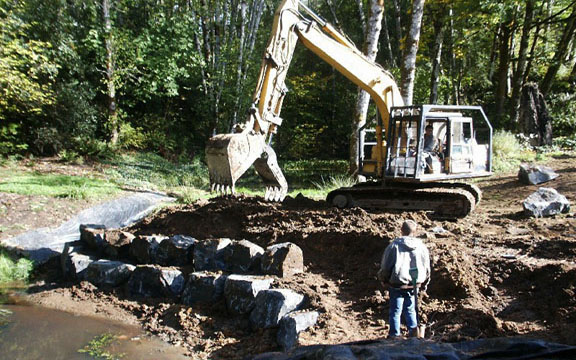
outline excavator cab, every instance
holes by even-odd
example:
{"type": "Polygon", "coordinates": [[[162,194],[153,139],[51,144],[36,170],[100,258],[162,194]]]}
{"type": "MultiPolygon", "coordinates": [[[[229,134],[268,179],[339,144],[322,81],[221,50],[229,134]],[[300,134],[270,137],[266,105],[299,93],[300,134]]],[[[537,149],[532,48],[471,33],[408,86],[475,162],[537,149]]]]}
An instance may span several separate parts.
{"type": "Polygon", "coordinates": [[[491,175],[491,150],[492,128],[481,107],[475,106],[450,106],[423,105],[417,106],[392,107],[387,134],[384,161],[384,179],[409,182],[428,182],[487,176],[491,175]],[[478,136],[476,125],[482,135],[478,136]]]}

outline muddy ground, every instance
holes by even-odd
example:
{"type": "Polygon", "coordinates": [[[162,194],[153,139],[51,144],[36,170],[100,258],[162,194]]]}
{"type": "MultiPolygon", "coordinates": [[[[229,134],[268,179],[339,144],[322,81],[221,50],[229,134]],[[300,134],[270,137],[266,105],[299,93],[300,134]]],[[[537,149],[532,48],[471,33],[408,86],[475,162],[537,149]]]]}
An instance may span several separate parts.
{"type": "MultiPolygon", "coordinates": [[[[288,287],[307,295],[307,307],[321,311],[319,323],[301,336],[301,344],[335,343],[384,338],[387,334],[387,294],[375,278],[381,254],[390,240],[399,235],[399,226],[404,219],[410,218],[420,223],[420,233],[431,251],[433,271],[427,297],[421,301],[421,314],[428,327],[429,338],[436,341],[456,341],[499,336],[525,336],[576,345],[576,218],[574,213],[543,219],[527,218],[522,213],[522,201],[538,187],[519,184],[514,173],[479,181],[484,197],[476,211],[465,219],[446,221],[429,218],[426,213],[388,213],[368,212],[361,209],[335,209],[305,198],[288,199],[281,204],[268,203],[256,198],[221,198],[188,206],[175,206],[163,209],[129,230],[141,234],[190,235],[199,239],[223,237],[249,240],[262,246],[289,241],[297,244],[303,249],[306,272],[275,283],[274,287],[288,287]],[[433,230],[440,227],[446,231],[441,233],[433,230]]],[[[167,302],[125,298],[122,289],[101,290],[85,283],[81,284],[55,284],[56,288],[39,287],[30,301],[79,313],[101,315],[122,321],[139,322],[145,329],[187,349],[198,358],[240,358],[246,355],[275,350],[275,329],[252,333],[245,318],[229,318],[223,303],[193,308],[167,302]]],[[[576,156],[568,155],[550,160],[548,164],[560,173],[560,177],[544,186],[555,188],[573,203],[576,199],[576,156]]]]}

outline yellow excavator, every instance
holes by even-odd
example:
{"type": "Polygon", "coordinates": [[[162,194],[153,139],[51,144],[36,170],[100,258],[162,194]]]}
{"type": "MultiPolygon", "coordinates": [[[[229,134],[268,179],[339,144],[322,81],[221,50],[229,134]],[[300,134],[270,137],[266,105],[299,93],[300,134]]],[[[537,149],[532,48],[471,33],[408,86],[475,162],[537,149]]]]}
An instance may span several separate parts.
{"type": "Polygon", "coordinates": [[[298,41],[357,85],[369,93],[378,110],[376,124],[362,128],[359,135],[359,174],[368,180],[351,187],[337,189],[328,194],[326,201],[341,208],[357,206],[365,208],[433,211],[437,215],[447,217],[462,217],[468,215],[480,200],[482,194],[476,186],[454,180],[491,175],[492,128],[481,107],[434,105],[404,106],[398,87],[391,74],[362,54],[349,39],[297,0],[283,0],[276,11],[270,40],[264,55],[256,89],[246,123],[236,126],[233,133],[216,135],[209,139],[205,150],[212,191],[228,194],[235,193],[235,182],[253,165],[265,184],[267,200],[282,201],[287,194],[288,184],[278,164],[276,155],[271,146],[273,136],[284,121],[280,116],[283,100],[288,91],[285,85],[285,79],[298,41]]]}

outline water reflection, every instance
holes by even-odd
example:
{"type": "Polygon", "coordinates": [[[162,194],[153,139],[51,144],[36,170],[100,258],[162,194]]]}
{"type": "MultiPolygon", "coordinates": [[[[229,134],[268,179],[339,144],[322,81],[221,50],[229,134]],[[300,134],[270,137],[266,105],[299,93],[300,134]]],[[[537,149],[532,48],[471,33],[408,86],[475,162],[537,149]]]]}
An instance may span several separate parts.
{"type": "Polygon", "coordinates": [[[95,359],[87,353],[81,353],[77,351],[84,348],[92,341],[105,334],[114,334],[114,340],[103,350],[117,358],[150,360],[161,359],[174,360],[187,359],[182,354],[182,350],[171,346],[155,338],[144,337],[139,328],[120,324],[100,319],[76,316],[60,311],[33,306],[19,305],[0,305],[0,354],[2,359],[17,359],[22,360],[45,359],[95,359]]]}

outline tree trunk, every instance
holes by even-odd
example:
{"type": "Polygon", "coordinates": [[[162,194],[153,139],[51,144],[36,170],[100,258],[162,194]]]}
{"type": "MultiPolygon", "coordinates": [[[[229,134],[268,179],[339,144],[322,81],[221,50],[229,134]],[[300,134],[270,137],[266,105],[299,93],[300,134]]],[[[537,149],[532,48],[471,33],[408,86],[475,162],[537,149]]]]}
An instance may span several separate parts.
{"type": "Polygon", "coordinates": [[[430,95],[430,104],[436,104],[438,100],[438,85],[440,73],[441,63],[441,57],[444,35],[444,29],[445,29],[443,16],[439,16],[439,21],[435,21],[434,27],[435,31],[435,40],[434,44],[432,70],[431,74],[430,95]]]}
{"type": "Polygon", "coordinates": [[[502,125],[504,110],[508,93],[508,74],[510,62],[510,53],[509,48],[512,31],[510,23],[501,23],[500,26],[499,53],[499,62],[497,74],[496,93],[495,91],[496,101],[496,112],[495,116],[500,125],[502,125]]]}
{"type": "Polygon", "coordinates": [[[531,145],[536,145],[540,146],[545,145],[552,145],[552,122],[547,110],[546,102],[543,95],[539,90],[537,84],[533,83],[529,83],[524,86],[522,90],[521,106],[519,112],[519,121],[521,130],[525,135],[537,140],[531,145]]]}
{"type": "Polygon", "coordinates": [[[449,40],[449,55],[450,63],[449,61],[450,71],[451,92],[450,96],[453,98],[448,98],[446,102],[452,104],[459,105],[459,87],[456,80],[457,76],[455,49],[454,21],[454,16],[453,9],[450,7],[448,14],[449,18],[449,34],[448,32],[449,40]]]}
{"type": "Polygon", "coordinates": [[[401,19],[401,13],[400,9],[399,0],[394,0],[392,1],[394,9],[395,27],[397,39],[396,44],[396,56],[397,60],[396,62],[400,64],[402,62],[403,54],[403,50],[401,46],[403,35],[401,19]]]}
{"type": "Polygon", "coordinates": [[[413,0],[412,15],[410,30],[404,44],[404,53],[403,60],[401,64],[401,93],[406,105],[411,105],[413,100],[413,92],[415,77],[416,63],[416,59],[419,43],[425,0],[413,0]]]}
{"type": "Polygon", "coordinates": [[[397,67],[394,55],[392,50],[390,38],[388,30],[388,26],[385,6],[385,2],[384,5],[384,9],[382,18],[383,26],[382,25],[384,46],[386,50],[387,60],[387,65],[390,67],[397,67]]]}
{"type": "Polygon", "coordinates": [[[102,3],[104,26],[105,36],[106,60],[106,79],[108,103],[108,118],[107,123],[109,134],[109,140],[112,145],[117,145],[119,134],[119,129],[117,109],[116,89],[114,81],[115,75],[115,65],[114,42],[112,31],[112,25],[110,15],[110,11],[111,7],[110,0],[103,0],[102,3]]]}
{"type": "Polygon", "coordinates": [[[366,20],[363,7],[363,0],[356,0],[358,12],[359,17],[362,29],[362,33],[365,37],[367,29],[366,28],[366,20]]]}
{"type": "Polygon", "coordinates": [[[534,6],[535,0],[526,0],[526,4],[525,15],[521,38],[520,42],[520,46],[516,70],[513,76],[512,91],[512,106],[511,119],[513,124],[517,124],[520,105],[520,92],[524,81],[527,62],[527,57],[529,42],[529,37],[534,11],[534,6]]]}
{"type": "MultiPolygon", "coordinates": [[[[370,98],[368,93],[363,90],[359,89],[350,139],[350,147],[349,170],[351,174],[357,174],[359,163],[359,152],[358,145],[361,139],[358,138],[360,128],[366,124],[366,117],[370,98]]],[[[365,36],[364,53],[369,60],[375,60],[378,50],[378,40],[381,32],[383,12],[384,11],[383,0],[371,0],[370,17],[367,26],[367,32],[365,36]]]]}
{"type": "Polygon", "coordinates": [[[574,37],[576,30],[576,4],[574,4],[572,12],[567,21],[561,38],[558,44],[553,58],[542,82],[540,90],[545,96],[549,91],[560,67],[567,53],[570,42],[574,37]]]}

